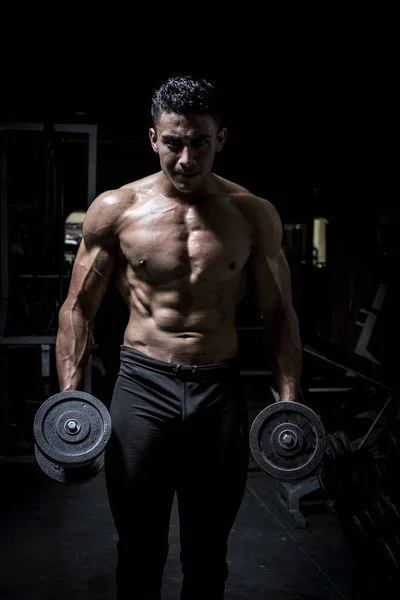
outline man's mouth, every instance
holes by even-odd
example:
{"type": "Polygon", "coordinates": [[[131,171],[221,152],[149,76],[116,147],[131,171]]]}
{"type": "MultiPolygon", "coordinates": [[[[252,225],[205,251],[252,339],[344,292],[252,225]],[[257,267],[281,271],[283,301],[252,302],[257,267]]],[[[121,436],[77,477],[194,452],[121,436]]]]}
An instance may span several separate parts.
{"type": "Polygon", "coordinates": [[[192,178],[199,174],[197,173],[199,172],[191,173],[182,173],[178,172],[177,175],[184,178],[192,178]]]}

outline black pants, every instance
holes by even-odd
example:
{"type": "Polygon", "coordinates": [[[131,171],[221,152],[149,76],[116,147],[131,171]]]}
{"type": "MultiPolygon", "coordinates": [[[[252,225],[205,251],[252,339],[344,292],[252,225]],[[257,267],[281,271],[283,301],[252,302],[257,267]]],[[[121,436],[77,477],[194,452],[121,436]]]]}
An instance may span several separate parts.
{"type": "Polygon", "coordinates": [[[177,365],[155,360],[136,350],[121,346],[121,364],[110,408],[113,432],[105,454],[105,475],[110,506],[118,534],[116,580],[119,600],[159,600],[164,567],[167,558],[171,508],[176,492],[180,527],[180,555],[183,577],[181,600],[220,600],[224,597],[225,582],[229,573],[226,560],[228,538],[243,499],[248,469],[248,429],[247,410],[236,358],[213,365],[187,366],[177,365]]]}

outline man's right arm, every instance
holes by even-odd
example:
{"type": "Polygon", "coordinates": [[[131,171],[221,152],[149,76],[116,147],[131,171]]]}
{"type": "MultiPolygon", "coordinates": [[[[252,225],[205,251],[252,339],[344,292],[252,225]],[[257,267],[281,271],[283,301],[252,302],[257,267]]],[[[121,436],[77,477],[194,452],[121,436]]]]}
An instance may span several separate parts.
{"type": "Polygon", "coordinates": [[[60,391],[79,390],[83,388],[85,371],[92,348],[92,336],[95,316],[107,288],[115,263],[115,209],[116,199],[113,193],[106,192],[94,200],[87,211],[83,225],[83,238],[77,253],[72,272],[68,295],[59,312],[58,321],[59,325],[56,343],[56,362],[60,391]]]}

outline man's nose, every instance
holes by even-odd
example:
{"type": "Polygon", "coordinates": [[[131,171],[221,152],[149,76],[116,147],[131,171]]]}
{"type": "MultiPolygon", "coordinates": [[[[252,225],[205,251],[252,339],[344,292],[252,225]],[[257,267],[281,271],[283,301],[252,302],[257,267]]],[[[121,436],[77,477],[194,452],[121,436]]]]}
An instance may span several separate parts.
{"type": "Polygon", "coordinates": [[[186,167],[189,167],[195,164],[196,160],[195,159],[195,155],[194,150],[187,146],[185,146],[182,150],[179,160],[180,164],[186,167]]]}

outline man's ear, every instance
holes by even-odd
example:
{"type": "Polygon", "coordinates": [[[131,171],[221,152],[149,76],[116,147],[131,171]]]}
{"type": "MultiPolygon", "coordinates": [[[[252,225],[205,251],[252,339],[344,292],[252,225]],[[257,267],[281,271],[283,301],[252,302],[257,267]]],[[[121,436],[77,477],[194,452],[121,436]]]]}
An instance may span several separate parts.
{"type": "Polygon", "coordinates": [[[219,152],[223,147],[225,143],[227,136],[227,128],[225,127],[220,129],[217,135],[217,145],[216,152],[219,152]]]}
{"type": "Polygon", "coordinates": [[[157,140],[157,136],[156,132],[154,128],[150,128],[149,131],[149,136],[152,148],[153,148],[154,152],[158,153],[157,140]]]}

